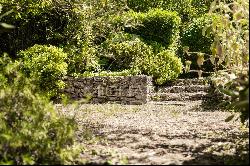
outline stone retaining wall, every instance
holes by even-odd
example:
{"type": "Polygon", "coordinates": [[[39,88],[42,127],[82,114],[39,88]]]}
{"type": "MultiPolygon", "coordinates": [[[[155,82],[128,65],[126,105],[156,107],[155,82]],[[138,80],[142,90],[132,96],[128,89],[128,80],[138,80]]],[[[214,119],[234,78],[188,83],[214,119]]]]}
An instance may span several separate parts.
{"type": "Polygon", "coordinates": [[[66,84],[66,88],[62,91],[69,95],[73,99],[79,100],[88,96],[91,96],[90,103],[100,103],[113,102],[125,104],[144,104],[150,101],[150,94],[152,90],[152,78],[148,76],[140,75],[142,76],[116,76],[92,77],[76,78],[68,77],[63,80],[66,84]]]}

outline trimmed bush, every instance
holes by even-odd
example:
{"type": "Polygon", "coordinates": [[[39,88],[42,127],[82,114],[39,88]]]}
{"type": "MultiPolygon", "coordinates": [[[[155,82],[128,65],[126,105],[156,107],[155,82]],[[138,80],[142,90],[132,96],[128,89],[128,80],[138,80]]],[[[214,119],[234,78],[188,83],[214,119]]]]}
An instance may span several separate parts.
{"type": "Polygon", "coordinates": [[[135,65],[135,61],[140,57],[150,56],[153,52],[151,47],[147,45],[138,38],[138,36],[124,33],[120,33],[122,34],[117,34],[112,37],[108,40],[102,44],[102,53],[101,58],[103,65],[104,69],[108,70],[117,71],[121,71],[125,69],[130,69],[136,67],[135,65]]]}
{"type": "Polygon", "coordinates": [[[167,50],[165,50],[153,56],[148,57],[146,58],[142,58],[140,62],[141,66],[140,67],[142,71],[142,73],[153,76],[154,79],[156,84],[160,85],[166,83],[166,82],[177,78],[182,71],[182,66],[181,59],[177,57],[173,51],[167,50]]]}
{"type": "Polygon", "coordinates": [[[139,12],[146,12],[153,8],[159,8],[170,11],[174,11],[178,13],[179,17],[180,16],[183,23],[191,21],[192,19],[203,15],[204,14],[208,12],[210,5],[213,0],[165,0],[128,0],[127,2],[129,7],[135,11],[139,12]]]}
{"type": "Polygon", "coordinates": [[[181,22],[179,17],[176,12],[170,12],[165,10],[157,9],[153,9],[146,13],[142,13],[130,12],[126,14],[129,14],[124,16],[131,19],[123,26],[127,27],[131,27],[125,29],[126,32],[131,33],[138,35],[143,38],[146,42],[151,42],[153,41],[158,43],[164,46],[165,48],[176,47],[177,44],[179,40],[179,32],[180,24],[181,22]],[[134,21],[135,25],[130,26],[131,22],[133,24],[134,21]]]}
{"type": "Polygon", "coordinates": [[[54,46],[34,45],[34,46],[27,49],[18,53],[23,62],[23,70],[27,77],[34,79],[35,81],[34,83],[43,91],[49,96],[52,97],[56,95],[58,90],[62,88],[64,84],[60,79],[67,74],[67,64],[65,61],[67,57],[67,54],[63,52],[63,50],[54,46]]]}

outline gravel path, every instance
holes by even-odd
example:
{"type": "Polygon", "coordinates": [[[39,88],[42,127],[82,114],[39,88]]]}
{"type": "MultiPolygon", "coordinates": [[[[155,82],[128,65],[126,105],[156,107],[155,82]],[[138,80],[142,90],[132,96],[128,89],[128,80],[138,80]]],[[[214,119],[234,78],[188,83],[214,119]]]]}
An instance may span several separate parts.
{"type": "MultiPolygon", "coordinates": [[[[85,149],[79,157],[85,159],[87,163],[96,163],[101,164],[105,163],[114,164],[129,164],[158,165],[207,164],[224,164],[234,155],[238,153],[237,144],[237,140],[249,133],[249,129],[241,130],[239,121],[235,121],[225,122],[225,120],[231,113],[219,110],[215,111],[201,109],[201,100],[192,102],[179,104],[153,103],[140,106],[133,106],[114,104],[104,104],[100,105],[84,104],[74,108],[72,106],[64,107],[62,112],[68,116],[75,116],[79,125],[78,136],[78,140],[84,145],[85,149]]],[[[249,141],[245,138],[243,143],[248,145],[249,141]]]]}

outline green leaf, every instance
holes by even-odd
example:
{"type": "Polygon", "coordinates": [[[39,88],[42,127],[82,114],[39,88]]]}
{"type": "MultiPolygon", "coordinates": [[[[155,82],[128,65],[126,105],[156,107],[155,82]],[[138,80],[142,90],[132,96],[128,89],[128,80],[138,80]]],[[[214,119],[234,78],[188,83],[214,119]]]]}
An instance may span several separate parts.
{"type": "Polygon", "coordinates": [[[231,115],[225,119],[225,122],[227,122],[231,121],[234,117],[234,115],[231,115]]]}
{"type": "Polygon", "coordinates": [[[14,29],[15,27],[15,26],[8,24],[4,23],[0,23],[0,26],[4,27],[2,28],[10,29],[14,29]]]}
{"type": "Polygon", "coordinates": [[[1,15],[0,16],[0,20],[4,17],[8,15],[14,11],[13,9],[1,15]]]}
{"type": "Polygon", "coordinates": [[[1,137],[6,139],[7,141],[11,139],[13,137],[11,135],[7,134],[1,134],[1,137]]]}

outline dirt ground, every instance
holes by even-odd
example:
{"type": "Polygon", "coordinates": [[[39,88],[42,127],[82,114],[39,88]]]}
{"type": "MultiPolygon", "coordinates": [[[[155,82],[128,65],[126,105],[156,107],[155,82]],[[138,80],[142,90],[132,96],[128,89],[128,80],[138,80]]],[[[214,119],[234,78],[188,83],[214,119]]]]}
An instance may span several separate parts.
{"type": "Polygon", "coordinates": [[[69,116],[73,116],[76,118],[79,128],[77,132],[78,140],[84,147],[84,149],[79,157],[83,163],[94,164],[106,164],[119,165],[123,164],[134,165],[193,165],[200,164],[204,165],[219,164],[233,164],[234,161],[239,160],[246,162],[246,156],[249,150],[244,148],[249,145],[249,128],[240,128],[240,124],[239,120],[233,120],[225,123],[225,119],[233,113],[221,110],[208,110],[201,107],[202,101],[193,101],[195,102],[177,103],[159,103],[155,102],[140,106],[132,105],[106,104],[84,104],[74,107],[70,105],[66,107],[58,106],[62,108],[62,114],[69,116]]]}

